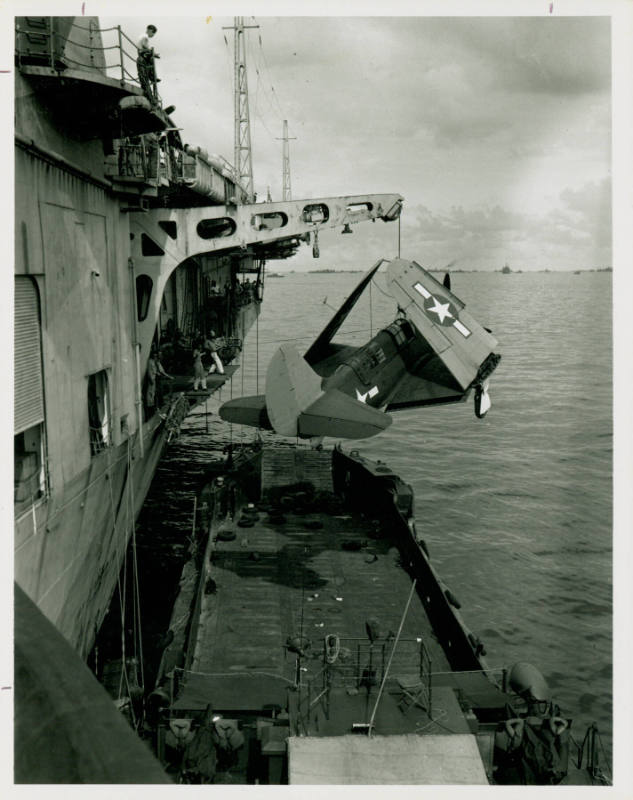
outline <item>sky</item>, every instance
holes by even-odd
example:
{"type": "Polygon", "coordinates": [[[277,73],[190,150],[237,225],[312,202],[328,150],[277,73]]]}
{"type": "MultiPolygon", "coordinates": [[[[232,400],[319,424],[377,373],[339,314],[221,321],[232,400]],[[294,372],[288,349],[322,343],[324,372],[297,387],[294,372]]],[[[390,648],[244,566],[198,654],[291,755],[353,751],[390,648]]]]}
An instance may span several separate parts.
{"type": "MultiPolygon", "coordinates": [[[[292,198],[308,198],[392,191],[405,197],[400,233],[402,254],[435,269],[454,262],[454,269],[500,269],[506,262],[515,270],[604,268],[612,264],[611,223],[611,34],[609,17],[534,17],[328,17],[250,16],[244,24],[260,26],[246,32],[254,183],[261,201],[269,188],[275,201],[282,197],[282,120],[289,122],[292,198]]],[[[176,104],[173,120],[183,129],[183,140],[233,160],[233,46],[232,17],[162,17],[160,13],[141,17],[99,17],[103,28],[118,23],[134,41],[151,21],[159,28],[153,43],[161,56],[158,67],[164,104],[176,104]]],[[[308,246],[279,268],[365,268],[381,256],[393,257],[397,247],[397,223],[355,226],[355,236],[340,238],[340,231],[320,235],[321,259],[315,262],[308,246]]]]}

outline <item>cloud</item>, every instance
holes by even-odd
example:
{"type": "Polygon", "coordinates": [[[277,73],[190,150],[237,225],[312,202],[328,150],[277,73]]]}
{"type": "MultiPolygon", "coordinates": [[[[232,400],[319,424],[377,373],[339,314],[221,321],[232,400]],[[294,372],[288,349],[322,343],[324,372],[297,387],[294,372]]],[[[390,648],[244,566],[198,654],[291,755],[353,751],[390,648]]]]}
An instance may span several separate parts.
{"type": "MultiPolygon", "coordinates": [[[[402,223],[402,252],[412,258],[447,263],[457,254],[464,268],[499,268],[507,259],[518,268],[542,268],[551,248],[557,264],[610,262],[610,211],[603,180],[610,170],[610,20],[599,17],[261,17],[252,21],[261,27],[247,34],[255,188],[261,198],[269,185],[274,199],[280,199],[282,179],[282,119],[289,122],[292,196],[302,198],[395,191],[406,197],[402,223]]],[[[232,31],[221,31],[233,19],[159,19],[161,92],[167,102],[175,102],[184,139],[233,160],[232,31]]],[[[341,266],[358,268],[394,251],[396,227],[380,224],[359,227],[357,236],[330,239],[341,266]]],[[[141,18],[122,22],[133,36],[148,20],[141,18]]],[[[308,248],[302,248],[302,263],[312,263],[308,248]]],[[[322,262],[326,265],[329,248],[322,246],[322,262]]]]}
{"type": "Polygon", "coordinates": [[[610,90],[611,81],[611,62],[610,17],[551,17],[483,18],[457,21],[449,27],[452,35],[459,40],[461,49],[479,58],[480,63],[485,64],[490,87],[498,86],[506,90],[528,93],[560,95],[586,94],[610,90]]]}
{"type": "Polygon", "coordinates": [[[467,209],[461,206],[452,207],[448,213],[437,214],[423,205],[406,211],[402,221],[403,237],[409,251],[420,254],[411,256],[432,266],[455,259],[458,266],[467,269],[493,269],[510,260],[516,269],[570,268],[591,268],[611,265],[611,215],[610,180],[605,178],[599,182],[588,182],[579,189],[568,188],[559,194],[560,206],[540,215],[512,212],[499,206],[467,209]]]}
{"type": "MultiPolygon", "coordinates": [[[[586,183],[581,189],[565,189],[560,196],[563,206],[559,212],[550,218],[558,231],[566,231],[573,241],[585,241],[588,251],[594,254],[594,258],[611,263],[612,218],[611,211],[611,181],[607,177],[603,181],[586,183]]],[[[546,232],[551,236],[551,229],[546,228],[546,232]]]]}

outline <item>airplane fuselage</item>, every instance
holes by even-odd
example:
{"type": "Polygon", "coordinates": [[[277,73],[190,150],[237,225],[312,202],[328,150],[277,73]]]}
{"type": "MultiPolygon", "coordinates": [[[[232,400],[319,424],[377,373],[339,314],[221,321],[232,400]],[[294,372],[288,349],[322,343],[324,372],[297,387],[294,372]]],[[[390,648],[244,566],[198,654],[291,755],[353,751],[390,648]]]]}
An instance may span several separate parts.
{"type": "Polygon", "coordinates": [[[368,343],[358,348],[339,365],[332,374],[324,379],[322,386],[324,391],[335,388],[359,401],[376,408],[384,408],[415,361],[420,357],[419,348],[415,347],[416,341],[415,331],[408,321],[398,318],[392,324],[378,332],[368,343]]]}
{"type": "MultiPolygon", "coordinates": [[[[401,387],[409,378],[411,374],[424,375],[426,365],[431,364],[434,354],[428,343],[418,335],[413,325],[405,318],[399,317],[391,324],[377,333],[370,341],[350,354],[346,354],[341,363],[322,382],[322,390],[337,389],[359,401],[378,409],[384,409],[397,396],[401,387]]],[[[446,389],[454,392],[456,401],[462,397],[459,386],[449,380],[446,389]]]]}

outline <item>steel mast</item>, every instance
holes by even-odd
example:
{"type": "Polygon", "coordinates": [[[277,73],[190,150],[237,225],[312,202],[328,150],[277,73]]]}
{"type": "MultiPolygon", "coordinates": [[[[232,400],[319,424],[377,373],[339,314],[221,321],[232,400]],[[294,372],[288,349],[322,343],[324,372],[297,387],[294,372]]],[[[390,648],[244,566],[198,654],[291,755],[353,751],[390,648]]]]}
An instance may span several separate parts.
{"type": "Polygon", "coordinates": [[[246,61],[245,29],[258,28],[258,25],[244,25],[243,17],[235,17],[233,26],[223,27],[234,30],[234,159],[238,180],[246,192],[248,202],[252,202],[254,198],[254,191],[249,106],[246,61]]]}
{"type": "Polygon", "coordinates": [[[288,143],[290,139],[294,140],[297,137],[288,137],[288,125],[287,120],[283,120],[283,135],[282,139],[283,143],[282,169],[283,179],[282,199],[285,201],[291,200],[291,185],[290,170],[289,147],[288,143]]]}

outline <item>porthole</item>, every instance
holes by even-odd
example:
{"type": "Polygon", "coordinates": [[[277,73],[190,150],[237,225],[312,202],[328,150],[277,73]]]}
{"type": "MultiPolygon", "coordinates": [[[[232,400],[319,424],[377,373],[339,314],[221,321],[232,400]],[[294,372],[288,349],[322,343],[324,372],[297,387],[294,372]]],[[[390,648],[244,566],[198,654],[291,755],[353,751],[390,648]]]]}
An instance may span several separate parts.
{"type": "Polygon", "coordinates": [[[318,203],[305,206],[302,213],[302,218],[305,223],[317,224],[325,222],[329,219],[329,210],[328,206],[322,203],[318,203]]]}
{"type": "Polygon", "coordinates": [[[199,222],[196,229],[199,237],[206,240],[210,239],[226,237],[233,235],[236,230],[236,223],[232,218],[226,217],[224,218],[204,219],[199,222]]]}
{"type": "Polygon", "coordinates": [[[347,206],[347,212],[350,214],[357,214],[365,212],[370,212],[373,208],[373,204],[369,202],[363,202],[359,203],[351,204],[347,206]]]}
{"type": "Polygon", "coordinates": [[[256,214],[251,217],[251,226],[256,230],[269,230],[283,227],[288,223],[288,218],[286,214],[281,212],[269,212],[271,213],[256,214]]]}

